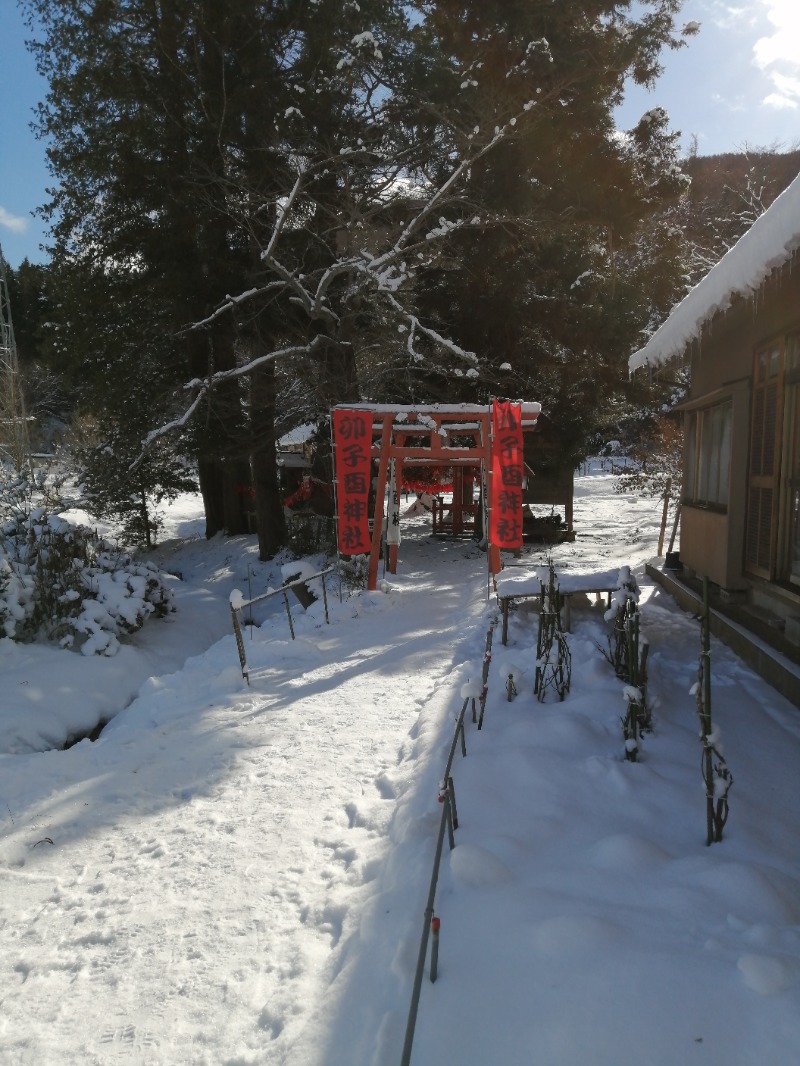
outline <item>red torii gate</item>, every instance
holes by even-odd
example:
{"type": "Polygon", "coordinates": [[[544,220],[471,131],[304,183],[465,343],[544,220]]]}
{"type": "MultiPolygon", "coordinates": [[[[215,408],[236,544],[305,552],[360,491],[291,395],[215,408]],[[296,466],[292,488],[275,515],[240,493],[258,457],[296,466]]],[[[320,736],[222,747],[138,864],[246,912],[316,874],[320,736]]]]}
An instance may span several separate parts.
{"type": "MultiPolygon", "coordinates": [[[[378,463],[368,579],[368,589],[376,590],[384,519],[384,502],[388,480],[390,461],[395,460],[395,481],[398,493],[404,466],[447,466],[455,469],[488,470],[491,453],[491,406],[467,404],[403,405],[353,403],[339,405],[337,409],[370,412],[372,420],[371,458],[378,463]]],[[[520,404],[523,432],[535,429],[542,405],[534,402],[524,402],[520,404]]],[[[457,501],[454,495],[454,520],[459,523],[463,515],[463,494],[457,501]]],[[[397,549],[395,544],[390,551],[390,572],[395,572],[397,549]]]]}

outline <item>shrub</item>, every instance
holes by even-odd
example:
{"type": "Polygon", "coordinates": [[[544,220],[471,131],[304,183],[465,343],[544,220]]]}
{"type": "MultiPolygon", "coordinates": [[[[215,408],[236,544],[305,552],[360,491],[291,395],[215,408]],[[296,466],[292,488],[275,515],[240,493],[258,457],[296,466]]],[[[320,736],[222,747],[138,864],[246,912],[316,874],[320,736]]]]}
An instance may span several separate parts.
{"type": "Polygon", "coordinates": [[[79,647],[83,654],[114,655],[119,647],[119,636],[137,631],[148,617],[164,615],[174,609],[174,599],[154,565],[136,561],[133,556],[84,526],[69,523],[58,512],[63,506],[58,485],[47,485],[43,478],[36,481],[18,474],[0,486],[0,633],[17,641],[31,641],[42,638],[60,643],[64,647],[79,647]]]}

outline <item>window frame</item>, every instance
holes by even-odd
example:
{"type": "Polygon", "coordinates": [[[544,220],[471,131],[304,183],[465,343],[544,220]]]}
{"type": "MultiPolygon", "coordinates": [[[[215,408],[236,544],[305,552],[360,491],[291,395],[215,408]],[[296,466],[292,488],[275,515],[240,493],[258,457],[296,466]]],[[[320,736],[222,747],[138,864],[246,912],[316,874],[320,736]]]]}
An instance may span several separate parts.
{"type": "Polygon", "coordinates": [[[683,501],[686,505],[726,514],[729,508],[733,409],[733,397],[727,397],[712,404],[687,412],[685,426],[685,443],[686,451],[683,501]]]}

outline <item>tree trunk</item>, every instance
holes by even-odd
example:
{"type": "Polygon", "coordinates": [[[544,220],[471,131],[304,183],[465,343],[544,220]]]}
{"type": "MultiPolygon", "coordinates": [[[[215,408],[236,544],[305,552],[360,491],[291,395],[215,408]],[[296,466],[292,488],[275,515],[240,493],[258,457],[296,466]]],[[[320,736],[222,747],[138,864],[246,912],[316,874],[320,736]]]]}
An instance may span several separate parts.
{"type": "Polygon", "coordinates": [[[325,410],[336,403],[353,403],[359,401],[360,396],[354,348],[351,344],[332,340],[321,347],[319,358],[320,369],[318,391],[318,401],[321,409],[325,410]]]}
{"type": "Polygon", "coordinates": [[[221,464],[223,490],[224,528],[226,533],[230,535],[245,534],[251,531],[248,513],[251,509],[252,500],[250,464],[246,459],[235,459],[221,464]]]}
{"type": "Polygon", "coordinates": [[[205,534],[207,539],[212,538],[215,534],[224,530],[223,484],[221,470],[218,463],[214,459],[200,457],[198,461],[198,480],[203,502],[206,524],[205,534]]]}
{"type": "Polygon", "coordinates": [[[253,431],[253,443],[251,455],[252,478],[255,491],[255,511],[260,560],[264,561],[271,558],[286,542],[286,524],[279,490],[275,430],[275,406],[276,392],[274,363],[267,363],[258,368],[250,377],[250,409],[253,431]]]}

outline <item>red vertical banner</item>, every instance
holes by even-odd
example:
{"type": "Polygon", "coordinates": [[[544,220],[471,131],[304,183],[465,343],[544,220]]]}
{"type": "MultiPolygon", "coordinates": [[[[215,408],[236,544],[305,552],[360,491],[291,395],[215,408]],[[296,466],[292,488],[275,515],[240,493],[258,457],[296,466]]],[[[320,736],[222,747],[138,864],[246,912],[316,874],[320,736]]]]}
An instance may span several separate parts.
{"type": "Polygon", "coordinates": [[[522,489],[524,473],[521,406],[510,402],[492,401],[492,432],[489,539],[492,544],[501,549],[519,549],[522,545],[522,489]]]}
{"type": "Polygon", "coordinates": [[[333,425],[335,456],[335,473],[337,486],[338,547],[341,554],[352,555],[369,553],[371,547],[368,510],[371,466],[372,416],[370,411],[338,409],[333,409],[333,425]]]}

